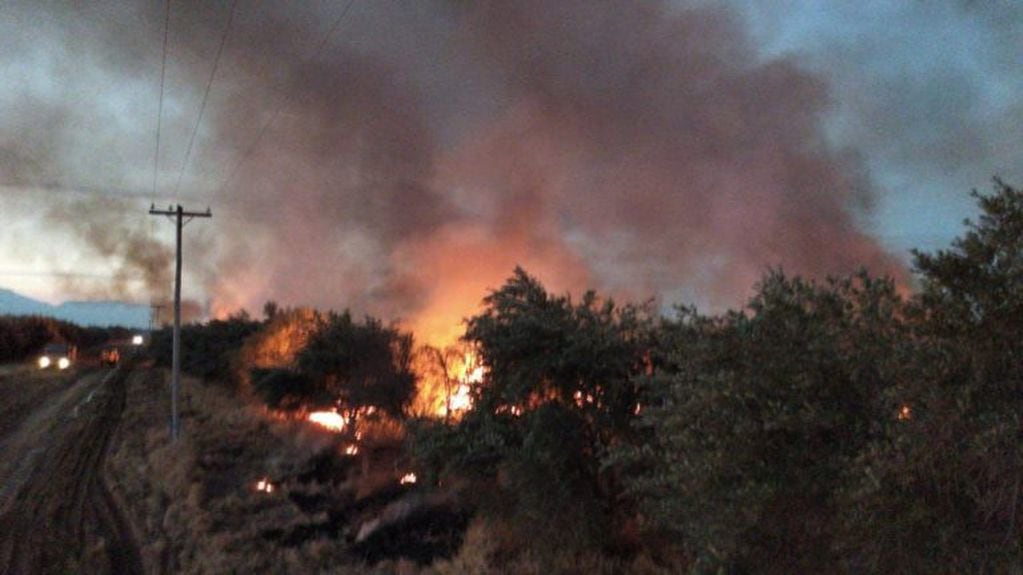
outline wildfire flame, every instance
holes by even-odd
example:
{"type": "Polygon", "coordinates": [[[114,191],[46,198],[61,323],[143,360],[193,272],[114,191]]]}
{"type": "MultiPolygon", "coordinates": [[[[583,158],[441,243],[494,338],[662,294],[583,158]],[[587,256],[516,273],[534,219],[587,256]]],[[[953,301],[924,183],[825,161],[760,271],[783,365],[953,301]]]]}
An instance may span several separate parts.
{"type": "Polygon", "coordinates": [[[476,355],[471,352],[467,352],[455,368],[455,379],[458,383],[445,403],[439,406],[436,412],[438,416],[443,417],[449,414],[455,415],[464,412],[472,407],[471,386],[482,383],[485,375],[485,368],[479,362],[476,355]]]}
{"type": "Polygon", "coordinates": [[[266,493],[268,494],[273,492],[275,489],[274,485],[266,478],[262,478],[256,483],[255,487],[256,491],[266,493]]]}
{"type": "MultiPolygon", "coordinates": [[[[472,404],[472,400],[469,394],[469,387],[464,384],[460,384],[450,398],[449,403],[452,414],[464,411],[470,408],[472,404]]],[[[446,410],[446,406],[443,406],[441,415],[443,415],[446,410]]]]}
{"type": "Polygon", "coordinates": [[[908,405],[902,405],[899,411],[896,418],[900,421],[906,421],[912,418],[912,408],[908,405]]]}
{"type": "Polygon", "coordinates": [[[502,405],[495,408],[495,413],[500,414],[509,413],[514,417],[518,417],[522,415],[524,411],[522,407],[515,405],[502,405]]]}
{"type": "Polygon", "coordinates": [[[578,407],[582,407],[587,404],[593,404],[595,400],[594,396],[588,393],[584,395],[581,391],[576,391],[573,397],[575,402],[578,407]]]}
{"type": "Polygon", "coordinates": [[[337,432],[343,431],[348,422],[345,417],[333,410],[331,411],[318,411],[309,413],[307,417],[308,421],[318,425],[323,428],[337,432]]]}
{"type": "Polygon", "coordinates": [[[417,480],[417,477],[415,473],[409,472],[404,475],[400,478],[399,483],[403,485],[408,484],[415,484],[417,480]]]}
{"type": "Polygon", "coordinates": [[[357,455],[359,451],[359,448],[357,444],[348,444],[344,449],[344,454],[351,456],[357,455]]]}

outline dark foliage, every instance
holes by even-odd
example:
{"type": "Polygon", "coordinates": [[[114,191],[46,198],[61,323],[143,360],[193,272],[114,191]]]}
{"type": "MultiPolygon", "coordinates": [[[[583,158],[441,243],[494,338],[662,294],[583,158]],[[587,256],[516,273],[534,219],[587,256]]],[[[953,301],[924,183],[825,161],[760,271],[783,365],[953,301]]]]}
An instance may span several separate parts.
{"type": "Polygon", "coordinates": [[[844,484],[849,465],[876,432],[873,424],[897,412],[879,399],[886,388],[897,342],[903,334],[900,312],[902,304],[891,282],[875,280],[866,275],[816,284],[771,273],[763,281],[745,310],[708,318],[684,309],[677,320],[663,325],[667,364],[647,383],[644,409],[639,426],[646,441],[621,450],[609,461],[630,469],[629,488],[639,499],[650,528],[676,534],[698,570],[721,569],[742,571],[807,572],[832,564],[833,528],[839,513],[834,497],[844,484]]]}
{"type": "MultiPolygon", "coordinates": [[[[212,320],[204,324],[197,323],[181,326],[181,365],[182,371],[196,377],[234,385],[236,371],[233,367],[237,352],[246,339],[260,329],[261,323],[250,318],[244,311],[231,316],[224,320],[212,320]]],[[[165,367],[171,367],[173,335],[172,328],[168,327],[153,333],[151,350],[157,365],[165,367]]]]}
{"type": "Polygon", "coordinates": [[[0,363],[17,362],[24,361],[33,357],[49,342],[72,344],[84,350],[98,346],[110,340],[123,339],[133,333],[125,327],[93,327],[85,328],[68,322],[40,316],[0,316],[0,363]]]}
{"type": "Polygon", "coordinates": [[[850,567],[865,571],[1018,573],[1023,562],[1023,496],[1023,443],[1020,431],[1023,420],[1023,215],[1023,192],[996,180],[994,195],[975,195],[982,211],[979,222],[967,222],[968,231],[950,247],[934,254],[915,253],[915,262],[923,287],[908,309],[913,336],[905,341],[896,384],[888,393],[889,404],[904,404],[909,411],[901,420],[890,418],[878,422],[883,433],[865,449],[852,469],[854,477],[845,495],[843,552],[850,567]]]}
{"type": "Polygon", "coordinates": [[[520,525],[523,537],[540,552],[565,544],[589,546],[605,544],[617,525],[610,508],[618,493],[613,476],[602,472],[600,456],[610,445],[631,433],[629,423],[636,406],[636,391],[631,379],[645,370],[651,324],[644,309],[631,306],[619,307],[588,292],[580,302],[548,294],[534,278],[517,268],[514,277],[484,300],[486,310],[469,320],[465,339],[477,352],[488,372],[482,384],[473,389],[474,405],[455,426],[419,421],[411,433],[413,454],[429,474],[458,473],[478,478],[481,509],[520,525]]]}
{"type": "Polygon", "coordinates": [[[291,369],[278,368],[264,369],[257,368],[252,371],[253,392],[270,408],[284,410],[295,410],[301,407],[320,408],[334,406],[333,398],[320,387],[316,386],[310,377],[291,369]]]}
{"type": "Polygon", "coordinates": [[[1023,194],[998,181],[995,195],[977,196],[983,214],[949,250],[915,255],[922,291],[903,302],[890,283],[863,275],[816,284],[774,273],[765,278],[745,310],[707,318],[687,310],[661,330],[660,370],[646,384],[645,407],[637,429],[639,441],[614,450],[606,462],[622,470],[630,492],[640,507],[649,534],[668,534],[688,559],[688,570],[734,572],[1017,573],[1023,561],[1021,519],[1023,374],[1023,194]]]}
{"type": "Polygon", "coordinates": [[[591,295],[578,305],[549,295],[522,271],[485,300],[485,312],[469,320],[467,337],[490,371],[474,392],[476,406],[454,425],[420,420],[412,427],[410,449],[430,480],[451,472],[470,483],[479,508],[532,535],[535,549],[551,543],[576,548],[620,516],[632,514],[673,570],[690,572],[1019,573],[1023,560],[1023,272],[1023,192],[997,181],[994,195],[976,195],[982,214],[950,248],[933,254],[914,253],[920,291],[906,300],[891,281],[861,274],[815,282],[769,272],[743,310],[707,316],[686,308],[647,333],[639,314],[597,305],[591,295]]]}
{"type": "Polygon", "coordinates": [[[296,358],[297,370],[313,384],[308,388],[311,401],[326,396],[332,398],[340,411],[351,417],[356,417],[370,408],[378,409],[393,417],[402,417],[414,394],[417,380],[411,366],[413,345],[412,335],[391,327],[385,327],[377,320],[367,317],[363,323],[354,322],[348,312],[338,313],[330,312],[296,358]]]}

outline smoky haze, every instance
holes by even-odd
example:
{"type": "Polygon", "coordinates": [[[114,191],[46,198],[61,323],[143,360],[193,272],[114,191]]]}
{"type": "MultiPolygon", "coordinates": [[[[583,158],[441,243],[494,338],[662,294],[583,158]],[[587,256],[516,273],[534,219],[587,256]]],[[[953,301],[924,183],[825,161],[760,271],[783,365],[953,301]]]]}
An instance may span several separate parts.
{"type": "MultiPolygon", "coordinates": [[[[187,263],[215,313],[259,308],[264,300],[337,307],[409,319],[431,339],[441,339],[520,263],[557,290],[595,286],[622,296],[718,307],[738,304],[769,265],[812,276],[853,271],[860,266],[903,277],[902,266],[859,228],[877,193],[856,150],[837,149],[824,138],[822,118],[832,104],[826,82],[786,59],[761,62],[738,18],[721,8],[686,8],[663,2],[520,1],[516,2],[357,3],[320,52],[316,47],[344,5],[318,2],[299,12],[292,3],[240,3],[179,195],[173,192],[229,3],[173,2],[158,189],[151,198],[162,205],[176,198],[214,207],[213,226],[191,234],[187,263]]],[[[162,3],[125,10],[110,2],[70,11],[55,4],[24,4],[0,10],[0,20],[13,13],[43,38],[8,38],[5,52],[31,64],[74,49],[87,53],[88,75],[62,70],[74,92],[47,85],[44,70],[21,71],[39,87],[4,90],[4,110],[17,105],[20,119],[0,121],[1,179],[24,188],[71,178],[71,184],[147,191],[150,186],[162,32],[162,3]],[[79,134],[84,126],[108,149],[99,154],[79,134]]],[[[49,217],[66,222],[91,250],[123,266],[123,276],[143,277],[152,292],[166,291],[171,253],[138,225],[145,212],[123,197],[49,210],[49,217]]]]}

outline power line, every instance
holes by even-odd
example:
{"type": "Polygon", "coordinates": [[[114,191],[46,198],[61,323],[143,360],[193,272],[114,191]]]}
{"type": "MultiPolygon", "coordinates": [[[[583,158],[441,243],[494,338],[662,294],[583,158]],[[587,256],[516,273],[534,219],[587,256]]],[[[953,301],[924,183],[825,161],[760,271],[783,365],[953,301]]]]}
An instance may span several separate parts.
{"type": "Polygon", "coordinates": [[[17,192],[27,192],[42,191],[66,194],[94,195],[129,198],[143,198],[148,196],[150,192],[142,189],[118,188],[89,185],[66,185],[55,182],[29,183],[14,181],[0,181],[0,188],[13,190],[17,192]]]}
{"type": "MultiPolygon", "coordinates": [[[[268,130],[272,126],[283,109],[286,102],[286,100],[280,102],[267,121],[263,123],[254,140],[246,149],[232,168],[227,177],[215,193],[219,196],[229,186],[240,169],[256,149],[268,130]]],[[[349,0],[331,26],[318,43],[311,55],[307,57],[306,61],[314,60],[322,54],[331,38],[338,29],[356,0],[349,0]]]]}
{"type": "Polygon", "coordinates": [[[170,0],[165,0],[165,6],[164,32],[162,46],[162,55],[160,79],[160,86],[158,112],[156,132],[155,137],[155,148],[153,164],[153,196],[155,200],[157,192],[157,187],[158,169],[162,123],[162,112],[164,96],[165,77],[170,15],[170,0]]]}
{"type": "Polygon", "coordinates": [[[238,1],[239,0],[233,0],[218,48],[212,70],[206,86],[199,114],[192,132],[183,163],[175,186],[174,193],[176,197],[182,181],[183,175],[188,165],[198,130],[201,123],[208,100],[212,85],[215,78],[219,63],[228,35],[238,1]]]}

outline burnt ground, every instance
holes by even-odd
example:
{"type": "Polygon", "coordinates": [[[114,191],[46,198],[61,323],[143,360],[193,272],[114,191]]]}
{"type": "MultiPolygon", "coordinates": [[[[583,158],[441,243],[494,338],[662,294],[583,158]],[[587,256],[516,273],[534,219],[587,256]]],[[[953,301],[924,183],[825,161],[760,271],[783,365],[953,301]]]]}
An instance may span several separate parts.
{"type": "Polygon", "coordinates": [[[427,572],[429,564],[451,556],[459,550],[470,515],[445,494],[438,494],[425,485],[400,485],[399,479],[408,469],[401,455],[400,437],[366,431],[357,456],[343,454],[349,440],[302,421],[275,419],[230,389],[188,378],[182,381],[182,440],[170,443],[166,431],[166,375],[162,370],[138,368],[127,380],[127,398],[122,423],[114,438],[104,467],[110,486],[132,524],[147,573],[169,573],[392,573],[397,562],[403,564],[402,573],[427,572]],[[256,489],[261,481],[272,485],[271,493],[256,489]]]}
{"type": "Polygon", "coordinates": [[[142,573],[142,564],[129,527],[106,485],[101,470],[111,437],[119,423],[125,400],[124,373],[117,370],[95,370],[73,373],[43,375],[24,369],[6,371],[0,378],[0,485],[0,573],[142,573]]]}

